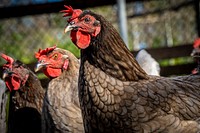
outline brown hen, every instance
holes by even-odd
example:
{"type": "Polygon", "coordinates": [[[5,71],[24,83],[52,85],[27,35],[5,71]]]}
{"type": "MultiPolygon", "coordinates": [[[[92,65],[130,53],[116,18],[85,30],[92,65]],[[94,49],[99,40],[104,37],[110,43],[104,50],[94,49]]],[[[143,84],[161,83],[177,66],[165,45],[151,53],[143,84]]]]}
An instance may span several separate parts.
{"type": "Polygon", "coordinates": [[[68,9],[61,12],[67,13],[63,16],[73,16],[68,20],[68,24],[64,31],[66,32],[71,30],[71,38],[75,45],[81,49],[81,61],[79,75],[79,95],[83,118],[84,122],[85,132],[90,133],[117,133],[145,132],[152,133],[157,132],[168,133],[195,133],[200,131],[199,119],[200,115],[200,75],[193,75],[171,78],[152,76],[147,75],[141,68],[125,45],[121,37],[111,24],[101,16],[90,11],[86,11],[74,10],[70,7],[64,6],[68,9]]]}
{"type": "Polygon", "coordinates": [[[7,63],[3,65],[4,72],[3,73],[3,77],[5,81],[6,85],[10,92],[9,116],[8,123],[8,132],[11,133],[28,133],[26,132],[33,133],[40,133],[41,131],[41,114],[43,102],[44,94],[44,90],[42,87],[40,82],[37,77],[26,65],[21,62],[17,60],[16,61],[10,57],[4,54],[1,54],[1,57],[7,61],[7,63]]]}
{"type": "Polygon", "coordinates": [[[56,133],[54,132],[65,133],[69,132],[72,133],[80,133],[84,132],[82,117],[80,107],[78,96],[78,76],[79,62],[77,58],[70,52],[62,49],[54,47],[47,48],[43,50],[39,50],[36,54],[36,58],[38,59],[38,63],[36,67],[36,71],[43,69],[44,74],[50,78],[51,80],[48,85],[47,91],[45,95],[44,102],[43,111],[42,115],[44,120],[43,128],[43,132],[48,133],[56,133]]]}

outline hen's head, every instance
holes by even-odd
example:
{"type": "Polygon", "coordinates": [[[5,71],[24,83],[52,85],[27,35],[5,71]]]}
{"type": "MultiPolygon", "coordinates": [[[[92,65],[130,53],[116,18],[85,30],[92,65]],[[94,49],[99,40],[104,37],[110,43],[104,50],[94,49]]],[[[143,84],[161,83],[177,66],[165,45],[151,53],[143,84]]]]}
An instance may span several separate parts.
{"type": "Polygon", "coordinates": [[[99,33],[101,29],[101,25],[99,20],[96,19],[96,15],[93,13],[89,11],[82,11],[79,9],[75,9],[75,10],[71,7],[65,6],[66,10],[62,10],[61,12],[65,13],[63,17],[70,16],[72,17],[68,19],[68,24],[65,29],[64,31],[65,33],[69,31],[71,31],[71,40],[72,40],[74,44],[76,44],[79,48],[84,49],[88,47],[90,43],[91,39],[91,37],[96,37],[99,33]]]}
{"type": "Polygon", "coordinates": [[[50,47],[43,50],[39,49],[39,50],[36,54],[35,52],[35,56],[38,60],[38,62],[35,68],[35,70],[36,72],[42,69],[45,75],[50,78],[55,78],[59,76],[62,72],[62,70],[66,70],[68,68],[69,62],[68,55],[64,54],[65,53],[57,49],[56,46],[52,46],[54,47],[50,47]]]}
{"type": "Polygon", "coordinates": [[[6,62],[7,60],[7,63],[3,65],[3,78],[5,81],[7,87],[10,91],[17,90],[26,83],[27,80],[29,76],[29,71],[25,65],[19,61],[14,61],[14,59],[4,54],[1,54],[1,56],[6,62]]]}
{"type": "Polygon", "coordinates": [[[191,56],[196,57],[200,57],[200,38],[199,38],[195,40],[193,46],[194,49],[193,50],[191,54],[191,56]]]}

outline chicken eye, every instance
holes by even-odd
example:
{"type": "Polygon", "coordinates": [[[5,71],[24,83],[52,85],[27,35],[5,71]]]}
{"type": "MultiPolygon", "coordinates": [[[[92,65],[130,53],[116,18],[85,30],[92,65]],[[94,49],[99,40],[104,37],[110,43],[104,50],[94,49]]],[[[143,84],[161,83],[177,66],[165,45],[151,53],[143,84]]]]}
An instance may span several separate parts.
{"type": "Polygon", "coordinates": [[[83,20],[86,22],[89,22],[90,20],[91,19],[87,17],[83,20]]]}
{"type": "Polygon", "coordinates": [[[54,54],[53,57],[55,59],[57,59],[58,55],[59,54],[54,54]]]}
{"type": "Polygon", "coordinates": [[[72,21],[68,24],[72,25],[75,24],[75,23],[76,22],[72,21]]]}

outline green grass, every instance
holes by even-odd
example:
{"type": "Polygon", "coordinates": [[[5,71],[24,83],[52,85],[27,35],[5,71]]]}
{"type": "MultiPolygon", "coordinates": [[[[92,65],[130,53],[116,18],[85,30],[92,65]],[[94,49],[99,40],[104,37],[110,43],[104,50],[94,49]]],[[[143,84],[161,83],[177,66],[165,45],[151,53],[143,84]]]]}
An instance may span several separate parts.
{"type": "Polygon", "coordinates": [[[162,66],[172,66],[184,64],[192,63],[193,61],[192,57],[180,57],[178,58],[166,59],[158,61],[161,67],[162,66]]]}

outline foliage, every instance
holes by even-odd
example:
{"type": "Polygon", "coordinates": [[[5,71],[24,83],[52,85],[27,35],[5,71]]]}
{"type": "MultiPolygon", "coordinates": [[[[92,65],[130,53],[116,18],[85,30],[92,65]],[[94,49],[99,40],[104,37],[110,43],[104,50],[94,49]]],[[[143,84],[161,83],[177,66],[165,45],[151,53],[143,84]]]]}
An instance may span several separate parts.
{"type": "Polygon", "coordinates": [[[179,58],[165,59],[159,61],[160,66],[171,66],[185,64],[194,62],[192,58],[193,57],[179,57],[179,58]]]}

